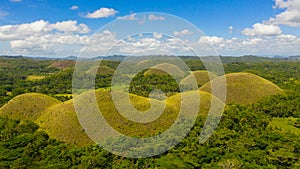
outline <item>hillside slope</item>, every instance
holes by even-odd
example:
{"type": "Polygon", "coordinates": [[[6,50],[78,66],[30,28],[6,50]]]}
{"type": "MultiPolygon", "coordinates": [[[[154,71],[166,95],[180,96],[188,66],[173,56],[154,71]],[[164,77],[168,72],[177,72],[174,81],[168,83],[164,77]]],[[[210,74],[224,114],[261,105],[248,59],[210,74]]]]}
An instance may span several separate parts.
{"type": "Polygon", "coordinates": [[[19,95],[12,99],[6,104],[2,107],[0,109],[0,115],[3,116],[8,116],[12,118],[19,119],[25,119],[34,121],[41,116],[46,109],[54,105],[61,103],[60,101],[46,95],[37,93],[27,93],[25,94],[19,95]]]}
{"type": "MultiPolygon", "coordinates": [[[[245,105],[246,104],[254,103],[260,100],[265,97],[282,93],[283,91],[278,86],[271,82],[263,78],[253,74],[249,73],[230,73],[232,74],[228,74],[224,75],[226,79],[227,89],[227,94],[226,101],[227,105],[232,103],[245,105]]],[[[199,89],[202,91],[211,92],[211,82],[208,82],[199,89]]],[[[222,76],[217,78],[213,80],[215,82],[216,86],[219,84],[218,81],[222,80],[222,76]]]]}

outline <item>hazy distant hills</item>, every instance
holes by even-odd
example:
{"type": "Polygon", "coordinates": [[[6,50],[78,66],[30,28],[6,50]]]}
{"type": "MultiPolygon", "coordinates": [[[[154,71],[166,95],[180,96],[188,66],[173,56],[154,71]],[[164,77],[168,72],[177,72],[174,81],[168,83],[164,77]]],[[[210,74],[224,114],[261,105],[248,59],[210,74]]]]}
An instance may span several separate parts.
{"type": "MultiPolygon", "coordinates": [[[[245,55],[243,56],[220,56],[221,59],[223,63],[242,62],[259,62],[266,61],[270,62],[279,61],[300,61],[300,55],[288,56],[282,56],[276,55],[272,57],[267,57],[251,55],[245,55]]],[[[36,57],[26,56],[18,55],[20,56],[14,56],[2,55],[1,57],[18,59],[16,58],[28,58],[42,60],[76,60],[80,58],[76,56],[58,57],[48,57],[40,56],[36,57]]],[[[127,56],[121,55],[113,55],[111,56],[99,56],[91,58],[88,59],[91,60],[105,60],[116,61],[120,61],[124,60],[127,56]]],[[[177,56],[184,60],[190,60],[199,59],[199,57],[191,56],[177,56]]],[[[149,56],[135,56],[138,58],[146,58],[149,56]]],[[[205,56],[201,58],[208,58],[213,56],[205,56]]],[[[163,56],[156,56],[159,57],[165,57],[163,56]]]]}

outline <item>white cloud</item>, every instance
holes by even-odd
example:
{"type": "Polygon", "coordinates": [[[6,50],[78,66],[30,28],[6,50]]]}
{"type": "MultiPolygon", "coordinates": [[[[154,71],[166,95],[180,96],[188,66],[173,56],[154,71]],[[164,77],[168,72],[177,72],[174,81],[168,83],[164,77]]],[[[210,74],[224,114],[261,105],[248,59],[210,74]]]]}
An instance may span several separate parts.
{"type": "Polygon", "coordinates": [[[70,35],[54,33],[55,34],[47,34],[39,36],[30,36],[23,39],[10,41],[10,45],[14,52],[22,54],[52,54],[57,55],[62,54],[59,52],[63,52],[67,55],[72,54],[68,48],[71,47],[72,49],[81,48],[80,46],[86,43],[88,39],[88,36],[70,35]]]}
{"type": "Polygon", "coordinates": [[[65,21],[54,23],[56,24],[51,24],[50,28],[55,29],[59,31],[66,32],[71,32],[84,33],[88,33],[90,31],[87,25],[83,24],[77,24],[77,21],[69,20],[70,21],[65,21]]]}
{"type": "Polygon", "coordinates": [[[228,33],[231,34],[233,33],[233,28],[234,30],[233,26],[229,26],[228,29],[228,33]]]}
{"type": "Polygon", "coordinates": [[[300,37],[292,35],[284,34],[279,34],[281,35],[271,36],[256,37],[246,38],[232,38],[226,39],[221,37],[213,36],[204,36],[200,38],[198,42],[201,46],[206,47],[212,45],[219,54],[226,55],[243,55],[247,54],[260,55],[294,55],[299,53],[300,37]]]}
{"type": "Polygon", "coordinates": [[[179,31],[175,31],[173,32],[175,36],[184,36],[192,34],[194,32],[192,32],[187,29],[186,29],[179,31]]]}
{"type": "Polygon", "coordinates": [[[155,32],[154,31],[153,36],[155,39],[159,39],[162,38],[163,35],[159,33],[155,32]]]}
{"type": "Polygon", "coordinates": [[[179,39],[170,37],[168,38],[162,37],[158,39],[154,37],[138,37],[140,38],[132,39],[127,39],[126,41],[122,41],[118,47],[117,46],[118,50],[124,54],[128,54],[133,55],[131,54],[140,55],[181,55],[189,53],[190,55],[194,55],[191,49],[183,45],[181,41],[179,39]]]}
{"type": "Polygon", "coordinates": [[[257,23],[253,25],[252,28],[245,28],[242,32],[242,34],[249,36],[270,36],[277,35],[281,34],[281,30],[279,26],[277,25],[270,25],[259,23],[257,23]]]}
{"type": "Polygon", "coordinates": [[[23,39],[30,36],[40,36],[42,35],[51,33],[56,32],[68,34],[75,33],[82,33],[84,34],[89,32],[90,31],[87,25],[83,24],[78,24],[77,21],[72,21],[72,20],[53,23],[49,23],[48,21],[41,20],[30,23],[26,23],[17,25],[8,25],[0,26],[0,41],[12,40],[23,39]]]}
{"type": "Polygon", "coordinates": [[[165,20],[165,17],[161,16],[153,15],[155,14],[151,14],[148,16],[148,20],[153,21],[161,21],[165,20]]]}
{"type": "Polygon", "coordinates": [[[69,8],[72,10],[78,10],[80,8],[78,6],[74,5],[69,8]]]}
{"type": "Polygon", "coordinates": [[[22,0],[10,0],[10,2],[22,2],[22,0]]]}
{"type": "Polygon", "coordinates": [[[47,22],[49,21],[40,20],[31,23],[27,23],[16,25],[8,25],[0,26],[0,41],[6,42],[10,45],[12,54],[28,54],[49,55],[47,54],[60,55],[61,53],[65,53],[65,55],[73,54],[73,49],[77,49],[87,42],[88,38],[86,34],[90,31],[87,25],[83,24],[78,24],[77,21],[65,21],[53,23],[47,22]]]}
{"type": "Polygon", "coordinates": [[[112,16],[113,16],[119,11],[114,10],[116,9],[110,8],[101,8],[91,13],[89,13],[86,15],[84,16],[87,18],[97,19],[98,18],[106,18],[112,16]]]}
{"type": "Polygon", "coordinates": [[[296,27],[300,27],[300,0],[275,0],[275,4],[273,7],[275,8],[284,9],[284,11],[276,15],[275,18],[270,18],[266,23],[274,24],[278,24],[291,26],[296,27]]]}
{"type": "Polygon", "coordinates": [[[129,20],[133,21],[134,20],[138,20],[138,18],[136,18],[136,14],[134,13],[133,13],[132,14],[124,16],[117,17],[117,19],[122,20],[129,20]]]}

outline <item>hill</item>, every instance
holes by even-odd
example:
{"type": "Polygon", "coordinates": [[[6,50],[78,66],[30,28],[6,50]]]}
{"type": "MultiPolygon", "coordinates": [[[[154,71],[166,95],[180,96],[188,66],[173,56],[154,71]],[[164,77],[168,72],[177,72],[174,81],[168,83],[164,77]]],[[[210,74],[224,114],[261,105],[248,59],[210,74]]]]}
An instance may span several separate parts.
{"type": "Polygon", "coordinates": [[[64,69],[68,68],[72,66],[74,66],[75,62],[74,60],[57,60],[55,61],[49,66],[52,67],[60,69],[64,69]]]}
{"type": "Polygon", "coordinates": [[[107,75],[112,74],[114,73],[114,69],[111,68],[107,66],[98,66],[100,67],[94,66],[96,67],[93,67],[89,70],[86,72],[89,74],[94,74],[96,71],[98,75],[107,75]]]}
{"type": "MultiPolygon", "coordinates": [[[[181,99],[186,96],[191,96],[197,94],[199,95],[199,99],[201,99],[197,102],[200,103],[198,113],[199,116],[206,117],[211,107],[211,111],[215,111],[219,113],[221,111],[223,111],[224,105],[224,104],[221,100],[207,92],[201,91],[188,91],[190,92],[179,93],[175,95],[168,98],[167,99],[167,103],[175,109],[178,113],[181,107],[181,99]],[[214,105],[212,108],[211,106],[212,102],[214,105]]],[[[192,100],[188,100],[187,104],[189,105],[193,105],[193,103],[197,103],[195,99],[190,99],[192,100]]],[[[193,111],[191,110],[196,107],[191,106],[188,106],[189,111],[193,111]]]]}
{"type": "Polygon", "coordinates": [[[203,70],[199,70],[197,71],[192,71],[190,75],[186,76],[180,83],[181,85],[186,86],[188,86],[192,81],[194,77],[197,82],[199,88],[200,87],[211,80],[216,78],[218,76],[210,72],[203,70]]]}
{"type": "Polygon", "coordinates": [[[70,100],[53,106],[47,109],[41,117],[36,120],[37,123],[40,127],[43,130],[52,138],[54,138],[60,141],[63,141],[67,143],[83,146],[88,145],[93,143],[85,133],[78,121],[76,113],[74,109],[73,100],[70,100]]]}
{"type": "Polygon", "coordinates": [[[26,119],[34,121],[35,120],[41,116],[42,114],[47,108],[57,104],[62,103],[61,102],[49,96],[43,94],[35,93],[27,93],[25,94],[19,95],[12,99],[6,104],[4,106],[0,108],[0,115],[3,116],[8,116],[12,118],[19,119],[26,119]]]}
{"type": "MultiPolygon", "coordinates": [[[[100,110],[107,123],[115,130],[125,135],[135,137],[147,137],[155,135],[164,131],[170,127],[177,118],[180,106],[181,93],[166,99],[166,107],[160,116],[156,119],[147,123],[140,123],[129,120],[119,113],[112,99],[112,94],[110,90],[100,89],[96,91],[97,104],[100,110]]],[[[41,128],[47,132],[49,136],[68,143],[84,146],[93,143],[87,135],[86,135],[77,118],[73,103],[74,99],[73,99],[66,102],[53,106],[46,111],[37,121],[41,128]]],[[[158,107],[163,106],[163,102],[131,94],[129,94],[132,105],[138,110],[146,113],[150,107],[150,102],[158,107]]],[[[210,107],[212,95],[206,92],[199,92],[201,100],[200,106],[199,115],[204,116],[206,115],[210,107]]],[[[77,96],[80,103],[88,107],[92,107],[90,99],[88,96],[92,92],[87,92],[77,96]]],[[[130,113],[128,108],[125,103],[122,102],[122,109],[123,113],[127,111],[130,113]]],[[[121,98],[125,97],[127,93],[120,92],[115,93],[121,98]]],[[[221,106],[223,104],[218,98],[213,97],[217,104],[221,106]]],[[[187,92],[182,95],[196,94],[194,92],[187,92]]],[[[214,108],[218,108],[219,106],[215,106],[214,108]]],[[[153,109],[151,110],[157,111],[157,109],[153,109]]]]}
{"type": "MultiPolygon", "coordinates": [[[[101,89],[96,91],[97,102],[100,110],[102,114],[105,118],[109,125],[119,132],[129,136],[134,136],[136,137],[154,135],[164,130],[172,124],[172,119],[175,119],[177,114],[173,109],[169,108],[166,109],[159,118],[151,122],[145,124],[143,123],[137,123],[129,120],[122,116],[115,107],[112,99],[111,92],[108,90],[101,89]],[[144,133],[148,130],[147,134],[144,133]]],[[[54,106],[48,109],[37,121],[41,128],[47,132],[51,138],[55,138],[61,141],[82,146],[87,145],[93,143],[86,134],[80,125],[74,107],[73,99],[68,101],[54,106]]],[[[131,101],[135,108],[141,111],[145,111],[150,108],[150,99],[135,95],[130,94],[131,101]]],[[[85,97],[89,95],[89,91],[83,94],[78,96],[78,100],[82,99],[81,103],[85,106],[90,107],[89,97],[85,97]]],[[[117,92],[120,97],[125,97],[125,93],[117,92]]],[[[161,105],[162,102],[155,100],[151,100],[161,105]]],[[[123,111],[127,111],[124,108],[123,111]]]]}
{"type": "MultiPolygon", "coordinates": [[[[268,96],[282,93],[282,88],[281,90],[278,86],[271,82],[263,78],[253,74],[249,73],[230,73],[232,74],[228,74],[224,75],[226,79],[227,88],[227,92],[226,103],[229,104],[233,103],[237,104],[241,104],[243,105],[257,102],[263,98],[268,96]]],[[[211,82],[208,82],[199,89],[202,91],[211,92],[211,82]]],[[[219,78],[214,79],[215,84],[217,85],[219,80],[220,81],[222,77],[217,77],[219,78]]]]}
{"type": "Polygon", "coordinates": [[[172,64],[166,63],[162,63],[160,64],[159,64],[155,66],[154,66],[148,70],[143,74],[146,76],[155,74],[153,75],[160,75],[160,76],[164,75],[168,75],[167,71],[172,75],[176,77],[183,77],[187,74],[177,66],[172,64]]]}

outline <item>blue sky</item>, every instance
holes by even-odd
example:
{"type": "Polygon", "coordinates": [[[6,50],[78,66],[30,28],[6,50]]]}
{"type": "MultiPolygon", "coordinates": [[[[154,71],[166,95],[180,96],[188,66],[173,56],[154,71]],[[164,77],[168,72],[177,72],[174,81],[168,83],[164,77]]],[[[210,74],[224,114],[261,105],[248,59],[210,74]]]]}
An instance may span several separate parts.
{"type": "MultiPolygon", "coordinates": [[[[83,45],[78,43],[78,36],[83,40],[94,34],[97,30],[106,24],[123,16],[144,12],[159,12],[171,14],[187,20],[202,30],[219,54],[224,55],[232,55],[236,56],[249,54],[264,55],[284,55],[284,56],[300,54],[300,0],[232,0],[176,0],[170,1],[164,0],[146,0],[142,1],[130,0],[99,0],[95,1],[67,0],[0,0],[0,54],[18,54],[38,56],[44,55],[49,56],[59,56],[76,55],[79,50],[68,50],[83,45]],[[68,42],[69,45],[58,51],[53,50],[57,44],[54,40],[49,40],[51,36],[56,36],[72,38],[73,35],[77,37],[77,43],[68,42]],[[43,21],[48,25],[42,28],[46,30],[31,31],[26,29],[35,29],[31,26],[27,27],[24,24],[30,25],[38,21],[43,21]],[[65,21],[77,21],[72,25],[80,28],[71,32],[56,27],[60,26],[72,26],[71,22],[54,26],[54,24],[65,21]],[[38,43],[43,37],[48,38],[47,42],[43,41],[39,43],[44,45],[33,44],[33,40],[38,43]],[[24,37],[16,37],[24,31],[25,31],[24,37]],[[275,45],[263,46],[275,42],[278,46],[275,45]],[[83,25],[90,31],[83,31],[83,25]],[[47,46],[47,43],[54,46],[47,46]],[[59,35],[56,34],[58,29],[59,35]],[[48,30],[50,26],[52,30],[48,30]]],[[[179,30],[170,30],[170,32],[181,31],[179,30]]]]}

